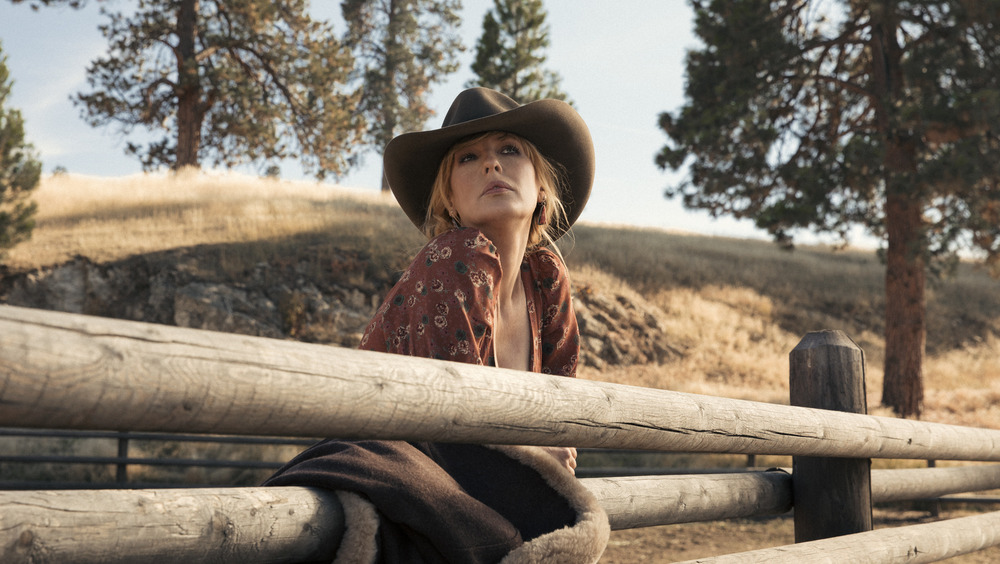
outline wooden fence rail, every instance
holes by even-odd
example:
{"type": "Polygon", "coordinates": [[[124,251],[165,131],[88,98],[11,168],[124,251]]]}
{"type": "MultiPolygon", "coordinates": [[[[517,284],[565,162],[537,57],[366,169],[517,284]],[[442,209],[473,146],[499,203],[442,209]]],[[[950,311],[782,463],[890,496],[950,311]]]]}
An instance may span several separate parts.
{"type": "Polygon", "coordinates": [[[49,439],[67,439],[71,441],[94,441],[99,444],[114,441],[117,447],[117,456],[102,456],[71,454],[42,454],[0,453],[0,464],[48,464],[80,466],[115,466],[114,482],[86,482],[50,479],[43,482],[27,480],[8,480],[0,473],[0,489],[66,489],[124,487],[138,488],[173,487],[168,483],[141,483],[129,479],[129,467],[143,466],[198,468],[221,468],[274,471],[283,466],[286,460],[198,458],[184,458],[164,456],[144,457],[130,455],[130,446],[137,442],[224,444],[259,446],[276,446],[287,445],[305,447],[315,443],[319,439],[295,437],[263,437],[220,435],[204,435],[107,431],[84,431],[47,429],[0,428],[0,440],[7,438],[35,439],[36,444],[43,443],[49,439]]]}
{"type": "Polygon", "coordinates": [[[0,315],[0,426],[12,427],[363,438],[589,447],[674,451],[836,457],[1000,461],[1000,431],[681,393],[309,344],[3,306],[0,315]]]}
{"type": "Polygon", "coordinates": [[[687,561],[679,564],[794,564],[806,562],[812,564],[874,563],[896,563],[919,564],[930,563],[1000,545],[1000,511],[986,514],[936,522],[866,532],[784,546],[687,561]]]}
{"type": "MultiPolygon", "coordinates": [[[[997,465],[919,470],[920,475],[894,474],[890,486],[878,471],[869,475],[865,458],[1000,461],[1000,431],[695,395],[298,343],[3,306],[0,315],[0,426],[13,427],[389,439],[568,446],[665,451],[784,455],[851,459],[871,499],[906,499],[1000,487],[997,465]]],[[[196,490],[219,496],[218,501],[184,490],[154,490],[95,494],[121,503],[111,512],[123,518],[93,530],[120,556],[121,528],[128,528],[128,516],[147,511],[165,519],[148,533],[161,540],[156,561],[169,561],[162,543],[195,541],[196,548],[177,548],[171,555],[210,548],[218,561],[283,561],[290,554],[336,546],[339,509],[324,494],[298,488],[196,490]],[[273,537],[262,538],[257,517],[282,521],[273,537]],[[301,510],[310,523],[329,523],[322,532],[294,524],[301,510]],[[173,511],[187,511],[197,516],[169,517],[173,511]],[[286,506],[283,495],[301,496],[286,506]]],[[[786,511],[801,489],[783,472],[740,474],[591,479],[584,481],[605,505],[615,528],[786,511]]],[[[5,492],[0,499],[0,555],[13,562],[27,562],[66,549],[79,562],[90,548],[99,562],[103,554],[80,532],[101,519],[89,492],[5,492]]],[[[782,547],[737,561],[798,562],[822,554],[875,554],[868,543],[880,544],[883,557],[866,562],[912,562],[912,552],[953,555],[1000,544],[1000,512],[956,524],[938,523],[921,534],[870,532],[782,547]],[[937,540],[932,550],[922,548],[929,537],[937,540]]],[[[835,347],[807,353],[829,369],[860,363],[835,347]]],[[[115,556],[117,561],[147,561],[149,544],[135,540],[135,560],[115,556]]],[[[827,337],[811,334],[815,346],[827,337]]]]}
{"type": "MultiPolygon", "coordinates": [[[[216,562],[293,562],[311,559],[336,547],[343,529],[343,515],[336,497],[325,491],[305,488],[201,488],[164,490],[66,491],[0,492],[0,531],[17,542],[7,542],[0,552],[0,562],[29,562],[43,554],[49,561],[102,562],[107,560],[106,546],[113,543],[117,562],[190,562],[194,560],[216,562]]],[[[595,495],[608,514],[611,527],[616,530],[650,526],[778,514],[792,509],[792,476],[783,471],[687,476],[663,476],[581,479],[581,483],[595,495]]],[[[1000,487],[1000,464],[982,467],[921,470],[877,470],[872,473],[873,502],[895,501],[1000,487]]],[[[960,527],[991,525],[999,512],[979,523],[962,521],[960,527]]],[[[773,561],[773,552],[755,562],[773,561]]],[[[841,554],[850,547],[837,547],[841,554]]]]}

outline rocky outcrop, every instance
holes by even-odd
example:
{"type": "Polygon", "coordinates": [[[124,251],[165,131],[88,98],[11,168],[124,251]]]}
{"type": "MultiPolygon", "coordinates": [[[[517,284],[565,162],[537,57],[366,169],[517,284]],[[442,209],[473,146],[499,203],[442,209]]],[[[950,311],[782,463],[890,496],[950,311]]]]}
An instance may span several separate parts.
{"type": "Polygon", "coordinates": [[[599,368],[609,365],[625,365],[655,363],[659,364],[682,356],[683,352],[669,344],[666,332],[661,324],[664,313],[657,307],[639,298],[609,291],[596,291],[590,286],[584,285],[576,288],[574,302],[581,335],[581,355],[585,364],[599,368]]]}
{"type": "MultiPolygon", "coordinates": [[[[6,304],[274,338],[288,338],[309,342],[354,347],[393,279],[375,280],[366,274],[367,258],[356,253],[341,253],[322,268],[307,259],[294,264],[286,261],[262,262],[238,276],[222,276],[196,248],[142,256],[107,264],[96,264],[82,257],[52,268],[0,277],[0,302],[6,304]]],[[[583,363],[599,368],[610,365],[661,363],[682,353],[669,345],[660,322],[664,312],[638,298],[585,286],[577,287],[574,302],[581,331],[581,355],[583,363]]]]}
{"type": "MultiPolygon", "coordinates": [[[[294,338],[302,341],[352,346],[356,345],[388,282],[343,286],[341,279],[362,278],[341,270],[338,277],[317,271],[314,264],[283,264],[259,263],[235,281],[218,275],[191,251],[177,251],[151,256],[140,256],[110,264],[95,264],[82,256],[62,265],[24,274],[4,276],[0,285],[0,302],[22,306],[274,338],[294,338]]],[[[363,261],[341,261],[356,264],[355,268],[363,268],[363,261]]]]}

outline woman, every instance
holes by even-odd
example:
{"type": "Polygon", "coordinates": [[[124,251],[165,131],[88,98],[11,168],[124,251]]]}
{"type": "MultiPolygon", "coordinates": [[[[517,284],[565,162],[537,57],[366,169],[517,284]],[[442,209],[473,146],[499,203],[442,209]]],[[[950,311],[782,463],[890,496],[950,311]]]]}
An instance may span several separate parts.
{"type": "MultiPolygon", "coordinates": [[[[391,190],[411,221],[430,238],[382,303],[362,338],[361,349],[575,377],[579,346],[578,331],[565,267],[558,255],[544,248],[560,237],[578,217],[588,197],[595,172],[590,133],[577,113],[562,101],[546,100],[520,105],[498,92],[478,87],[458,95],[440,129],[399,135],[385,147],[383,168],[391,190]]],[[[306,485],[336,490],[345,511],[347,528],[335,561],[429,562],[596,562],[608,537],[607,518],[595,500],[574,478],[576,449],[329,440],[308,449],[270,479],[266,485],[306,485]]]]}
{"type": "MultiPolygon", "coordinates": [[[[566,269],[559,256],[543,247],[554,242],[579,215],[588,197],[593,179],[593,150],[588,130],[579,115],[563,101],[545,100],[522,106],[496,91],[476,87],[459,95],[446,116],[442,129],[401,135],[389,142],[384,153],[386,178],[398,201],[412,221],[431,238],[384,301],[360,343],[364,349],[575,377],[580,342],[566,269]]],[[[549,448],[545,449],[571,471],[576,467],[576,449],[549,448]]]]}

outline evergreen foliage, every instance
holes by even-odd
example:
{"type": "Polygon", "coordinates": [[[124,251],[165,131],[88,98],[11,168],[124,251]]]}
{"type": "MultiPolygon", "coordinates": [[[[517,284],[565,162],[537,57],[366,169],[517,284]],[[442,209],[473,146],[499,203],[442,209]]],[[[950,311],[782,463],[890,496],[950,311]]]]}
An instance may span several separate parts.
{"type": "Polygon", "coordinates": [[[494,7],[486,13],[483,20],[483,31],[477,43],[475,59],[471,67],[476,76],[467,86],[483,86],[497,90],[522,103],[548,98],[568,100],[567,94],[560,89],[561,77],[555,72],[544,68],[546,57],[544,51],[549,45],[549,27],[546,21],[547,14],[541,0],[494,0],[494,7]]]}
{"type": "MultiPolygon", "coordinates": [[[[74,8],[79,8],[84,6],[87,0],[27,0],[32,10],[37,10],[42,6],[48,6],[65,5],[74,8]]],[[[11,0],[12,4],[18,4],[25,3],[25,0],[11,0]]]]}
{"type": "Polygon", "coordinates": [[[11,92],[12,83],[6,63],[7,59],[0,44],[0,253],[29,238],[34,227],[34,216],[37,206],[28,199],[30,194],[38,185],[41,171],[41,163],[35,159],[32,146],[26,143],[24,137],[24,124],[20,111],[7,107],[7,99],[11,92]]]}
{"type": "Polygon", "coordinates": [[[100,27],[109,42],[109,53],[88,66],[87,79],[93,92],[79,94],[75,100],[92,126],[117,125],[124,136],[139,128],[149,130],[152,140],[146,145],[129,142],[126,152],[140,157],[144,168],[200,166],[203,160],[228,167],[243,163],[256,163],[263,169],[284,158],[295,157],[318,178],[344,173],[353,163],[352,154],[363,125],[352,110],[358,99],[344,90],[353,61],[348,50],[334,39],[331,27],[308,17],[309,0],[288,0],[276,3],[265,0],[139,0],[134,14],[112,13],[102,7],[110,22],[100,27]]]}
{"type": "Polygon", "coordinates": [[[904,416],[920,414],[922,398],[921,366],[925,344],[925,279],[928,270],[954,257],[960,249],[971,249],[995,267],[1000,266],[1000,38],[1000,0],[947,0],[836,2],[797,0],[693,0],[697,33],[705,47],[688,52],[686,102],[677,112],[661,114],[660,125],[670,139],[655,159],[660,168],[689,168],[685,181],[667,190],[667,197],[682,197],[685,206],[752,220],[786,244],[798,229],[837,233],[845,239],[851,226],[860,226],[886,242],[886,360],[882,403],[904,416]]]}
{"type": "Polygon", "coordinates": [[[352,77],[361,92],[357,110],[368,123],[364,136],[365,144],[381,152],[390,139],[402,132],[421,130],[433,112],[427,104],[432,84],[441,82],[458,68],[457,57],[464,48],[456,32],[461,8],[461,0],[344,0],[341,5],[342,13],[348,28],[343,42],[351,48],[357,62],[352,77]]]}

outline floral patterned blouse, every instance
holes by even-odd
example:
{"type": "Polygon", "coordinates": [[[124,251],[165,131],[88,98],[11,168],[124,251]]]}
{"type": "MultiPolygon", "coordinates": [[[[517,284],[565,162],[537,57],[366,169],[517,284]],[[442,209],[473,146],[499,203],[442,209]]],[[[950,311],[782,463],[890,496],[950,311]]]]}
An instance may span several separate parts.
{"type": "MultiPolygon", "coordinates": [[[[361,341],[360,349],[495,366],[493,330],[498,304],[493,291],[502,274],[500,260],[496,249],[489,239],[478,230],[470,228],[457,228],[433,238],[417,255],[375,314],[361,341]]],[[[525,290],[532,342],[530,363],[531,371],[575,377],[579,350],[579,332],[571,300],[571,289],[565,266],[554,253],[545,248],[527,253],[520,272],[525,290]]]]}

